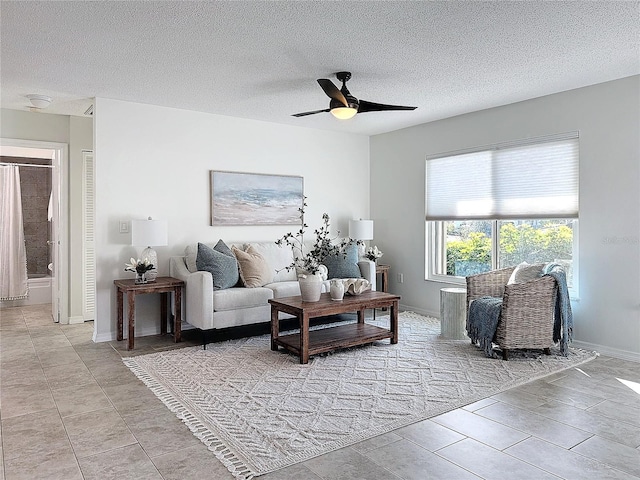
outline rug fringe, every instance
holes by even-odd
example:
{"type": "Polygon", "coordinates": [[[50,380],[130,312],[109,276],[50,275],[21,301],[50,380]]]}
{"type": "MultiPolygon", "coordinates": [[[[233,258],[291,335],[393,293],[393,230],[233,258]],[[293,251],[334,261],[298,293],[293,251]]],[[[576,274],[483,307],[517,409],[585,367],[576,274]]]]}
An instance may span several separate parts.
{"type": "Polygon", "coordinates": [[[158,382],[138,365],[134,357],[123,358],[124,364],[147,386],[164,405],[180,419],[201,442],[206,446],[237,480],[251,480],[255,477],[255,473],[238,458],[232,450],[221,440],[212,433],[210,429],[201,422],[193,415],[169,392],[158,382]]]}

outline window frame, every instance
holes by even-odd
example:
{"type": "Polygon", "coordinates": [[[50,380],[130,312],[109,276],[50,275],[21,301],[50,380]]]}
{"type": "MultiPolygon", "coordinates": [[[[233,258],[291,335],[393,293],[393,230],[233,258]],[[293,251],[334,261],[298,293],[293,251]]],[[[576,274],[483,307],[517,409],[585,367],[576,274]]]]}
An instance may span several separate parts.
{"type": "MultiPolygon", "coordinates": [[[[443,232],[445,232],[444,224],[445,220],[436,220],[432,221],[425,221],[425,236],[427,240],[425,247],[425,257],[426,261],[425,270],[425,280],[464,286],[466,286],[466,277],[443,274],[436,273],[438,267],[443,261],[446,265],[446,252],[443,232]]],[[[572,259],[573,283],[569,290],[569,295],[572,300],[579,300],[579,256],[578,252],[579,224],[578,218],[573,218],[572,233],[572,259]]],[[[491,269],[496,271],[499,257],[499,235],[498,222],[503,219],[485,219],[491,222],[491,243],[492,247],[491,254],[491,269]]],[[[528,219],[518,219],[521,220],[530,220],[528,219]]]]}

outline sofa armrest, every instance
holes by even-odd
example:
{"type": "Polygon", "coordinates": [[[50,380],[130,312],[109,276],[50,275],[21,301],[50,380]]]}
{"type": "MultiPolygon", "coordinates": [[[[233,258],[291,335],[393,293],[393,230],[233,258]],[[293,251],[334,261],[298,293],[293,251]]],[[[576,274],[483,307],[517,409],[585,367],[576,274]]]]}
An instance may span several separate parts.
{"type": "Polygon", "coordinates": [[[213,328],[213,279],[211,273],[203,271],[199,271],[191,273],[187,268],[185,262],[184,257],[170,257],[170,276],[185,281],[184,304],[184,320],[195,327],[205,330],[213,328]]]}
{"type": "Polygon", "coordinates": [[[375,262],[368,260],[360,260],[358,264],[362,277],[369,281],[371,285],[371,290],[374,291],[376,290],[376,266],[375,262]]]}

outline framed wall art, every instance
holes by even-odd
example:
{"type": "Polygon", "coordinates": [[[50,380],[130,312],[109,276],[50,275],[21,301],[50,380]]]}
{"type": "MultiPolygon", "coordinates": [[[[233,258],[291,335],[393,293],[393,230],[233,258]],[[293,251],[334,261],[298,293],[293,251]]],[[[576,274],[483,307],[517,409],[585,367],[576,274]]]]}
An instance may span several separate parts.
{"type": "Polygon", "coordinates": [[[300,223],[300,214],[299,209],[303,204],[304,193],[303,186],[303,177],[299,176],[276,175],[221,171],[210,171],[211,197],[211,225],[284,225],[300,223]]]}

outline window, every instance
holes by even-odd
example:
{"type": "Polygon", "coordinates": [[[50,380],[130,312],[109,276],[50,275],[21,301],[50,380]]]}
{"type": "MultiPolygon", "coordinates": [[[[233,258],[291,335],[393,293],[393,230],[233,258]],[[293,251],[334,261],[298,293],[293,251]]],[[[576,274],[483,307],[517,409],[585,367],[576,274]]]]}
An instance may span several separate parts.
{"type": "Polygon", "coordinates": [[[535,263],[555,261],[564,265],[567,270],[569,287],[577,294],[573,280],[577,265],[578,169],[578,136],[577,132],[515,142],[431,157],[427,159],[426,172],[427,278],[444,281],[463,282],[465,276],[515,265],[522,262],[535,263]]]}

